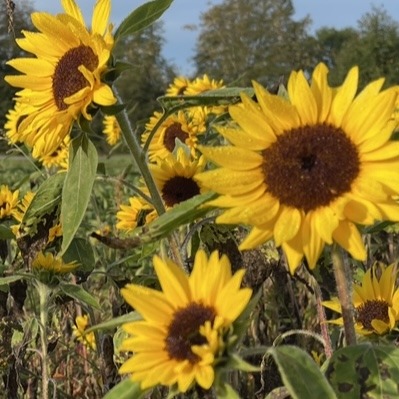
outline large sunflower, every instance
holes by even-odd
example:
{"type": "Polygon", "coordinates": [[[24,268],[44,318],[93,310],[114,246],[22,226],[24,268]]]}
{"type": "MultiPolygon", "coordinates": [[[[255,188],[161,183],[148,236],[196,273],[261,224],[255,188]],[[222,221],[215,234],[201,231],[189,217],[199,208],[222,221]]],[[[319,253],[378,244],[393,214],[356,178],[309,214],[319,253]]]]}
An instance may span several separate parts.
{"type": "MultiPolygon", "coordinates": [[[[399,289],[396,285],[397,269],[395,265],[386,266],[381,266],[380,277],[377,277],[378,265],[374,265],[365,273],[360,285],[354,283],[353,302],[355,310],[355,328],[358,333],[364,335],[368,335],[373,333],[381,335],[386,333],[393,329],[399,320],[399,289]]],[[[341,304],[337,297],[331,300],[322,302],[324,306],[342,314],[341,304]]],[[[343,321],[342,317],[330,322],[335,324],[342,325],[343,321]]]]}
{"type": "Polygon", "coordinates": [[[130,373],[134,381],[140,381],[143,389],[159,384],[170,386],[177,384],[179,392],[184,392],[195,382],[205,389],[210,388],[215,378],[214,368],[218,355],[223,352],[224,342],[224,334],[246,306],[251,296],[251,290],[247,288],[239,289],[244,273],[243,268],[232,275],[230,262],[224,254],[220,259],[217,252],[213,252],[209,258],[201,249],[196,255],[192,273],[189,277],[176,265],[168,259],[164,261],[158,257],[154,257],[154,265],[163,293],[144,286],[129,284],[121,290],[124,299],[141,314],[143,320],[125,324],[123,329],[132,336],[125,340],[121,349],[133,352],[133,356],[122,365],[119,371],[123,374],[130,373]]]}
{"type": "Polygon", "coordinates": [[[7,63],[24,74],[7,76],[4,79],[13,86],[24,89],[17,93],[18,102],[29,104],[34,109],[18,124],[18,132],[23,132],[26,141],[33,144],[33,156],[37,158],[42,155],[52,153],[62,142],[69,132],[74,121],[81,114],[90,121],[89,106],[93,103],[100,105],[111,105],[117,102],[110,87],[101,81],[101,76],[107,70],[107,65],[114,42],[111,33],[112,25],[108,25],[111,6],[110,0],[97,0],[94,9],[90,31],[86,28],[81,11],[74,0],[61,0],[65,13],[54,16],[43,12],[32,13],[32,22],[39,32],[23,31],[24,38],[17,39],[18,45],[24,50],[36,56],[31,58],[20,58],[11,60],[7,63]]]}
{"type": "Polygon", "coordinates": [[[149,168],[157,185],[166,206],[170,208],[203,192],[206,191],[195,179],[196,174],[203,171],[205,164],[205,160],[203,156],[198,159],[193,159],[186,153],[184,149],[180,147],[177,151],[175,156],[171,153],[164,159],[158,159],[156,164],[150,164],[149,168]]]}
{"type": "Polygon", "coordinates": [[[241,250],[253,248],[272,238],[285,252],[291,272],[296,270],[304,254],[311,268],[315,265],[325,245],[335,241],[357,259],[364,260],[367,255],[357,225],[371,225],[377,220],[399,220],[399,206],[393,199],[399,192],[399,142],[389,141],[396,124],[392,117],[397,95],[396,89],[381,90],[384,80],[380,79],[368,84],[357,97],[358,67],[352,68],[341,87],[331,88],[327,82],[328,68],[320,63],[313,72],[312,81],[309,85],[302,71],[291,73],[288,84],[288,99],[268,93],[259,83],[253,82],[257,102],[242,94],[242,104],[229,107],[230,115],[240,128],[221,127],[220,133],[234,145],[214,148],[199,147],[206,157],[222,167],[196,176],[197,180],[222,195],[212,203],[228,209],[216,220],[221,223],[243,223],[252,226],[252,230],[240,246],[241,250]]]}

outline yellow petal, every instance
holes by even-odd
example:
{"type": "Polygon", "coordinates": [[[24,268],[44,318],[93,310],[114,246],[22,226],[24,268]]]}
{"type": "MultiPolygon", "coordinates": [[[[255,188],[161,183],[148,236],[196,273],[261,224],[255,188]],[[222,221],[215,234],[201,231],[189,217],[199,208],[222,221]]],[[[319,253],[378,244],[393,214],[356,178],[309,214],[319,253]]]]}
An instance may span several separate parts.
{"type": "Polygon", "coordinates": [[[265,230],[254,227],[244,240],[239,246],[240,251],[241,250],[246,250],[255,248],[260,245],[268,241],[272,238],[273,234],[272,230],[265,230]]]}
{"type": "Polygon", "coordinates": [[[315,218],[308,214],[307,214],[304,219],[301,232],[302,236],[303,245],[304,253],[308,262],[310,269],[314,269],[319,258],[324,248],[324,242],[321,238],[317,231],[315,223],[315,218]]]}
{"type": "Polygon", "coordinates": [[[62,6],[66,13],[73,17],[83,25],[85,25],[85,22],[82,14],[80,9],[77,5],[74,0],[61,0],[61,2],[62,6]]]}
{"type": "Polygon", "coordinates": [[[302,220],[302,214],[298,209],[284,206],[281,208],[281,212],[275,224],[274,231],[274,237],[276,246],[280,246],[282,242],[291,240],[298,232],[301,226],[302,220]]]}
{"type": "Polygon", "coordinates": [[[284,241],[281,246],[286,256],[290,272],[293,275],[295,271],[300,265],[304,254],[302,238],[302,234],[298,233],[294,238],[289,241],[284,241]]]}
{"type": "Polygon", "coordinates": [[[92,19],[92,32],[103,36],[107,28],[110,15],[111,11],[111,0],[97,0],[94,9],[92,19]]]}
{"type": "Polygon", "coordinates": [[[342,247],[348,251],[355,259],[364,261],[366,259],[367,255],[361,236],[359,232],[354,223],[345,221],[341,221],[338,227],[333,233],[333,237],[336,242],[342,247]]]}
{"type": "Polygon", "coordinates": [[[325,121],[330,110],[333,95],[332,94],[332,90],[328,83],[327,77],[328,73],[328,69],[325,64],[321,63],[316,66],[316,67],[312,75],[311,89],[314,97],[316,101],[318,112],[318,122],[321,123],[325,121]]]}
{"type": "Polygon", "coordinates": [[[99,88],[94,91],[93,96],[93,101],[97,104],[107,106],[115,104],[117,100],[116,99],[113,93],[111,88],[107,85],[105,84],[101,84],[99,88]]]}

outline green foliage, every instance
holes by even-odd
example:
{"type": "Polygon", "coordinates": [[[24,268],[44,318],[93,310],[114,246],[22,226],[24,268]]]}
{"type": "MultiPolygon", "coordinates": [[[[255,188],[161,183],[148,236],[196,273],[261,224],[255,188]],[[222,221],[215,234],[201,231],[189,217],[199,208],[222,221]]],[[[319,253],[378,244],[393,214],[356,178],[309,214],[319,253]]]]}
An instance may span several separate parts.
{"type": "Polygon", "coordinates": [[[98,310],[102,309],[101,308],[97,300],[89,293],[80,286],[74,284],[61,283],[58,288],[66,295],[82,303],[83,304],[98,310]]]}
{"type": "Polygon", "coordinates": [[[147,27],[160,18],[163,13],[169,8],[173,1],[174,0],[153,0],[139,7],[131,13],[126,18],[119,26],[114,35],[116,40],[123,37],[128,36],[141,30],[147,27]]]}
{"type": "Polygon", "coordinates": [[[339,399],[365,398],[376,399],[382,398],[389,399],[393,399],[398,397],[399,365],[399,349],[394,346],[382,345],[373,345],[369,343],[359,344],[359,345],[342,348],[336,351],[326,365],[326,369],[325,374],[335,391],[339,399]]]}
{"type": "Polygon", "coordinates": [[[63,188],[63,197],[61,209],[61,220],[63,228],[63,233],[62,252],[65,252],[69,246],[85,214],[90,198],[95,178],[98,161],[98,155],[95,147],[83,133],[82,135],[72,141],[71,145],[70,154],[69,167],[63,188]]]}
{"type": "Polygon", "coordinates": [[[138,399],[142,398],[146,391],[142,391],[139,383],[133,381],[129,378],[126,378],[105,395],[103,399],[138,399]]]}
{"type": "Polygon", "coordinates": [[[325,378],[312,358],[306,352],[295,346],[281,346],[271,348],[267,351],[273,358],[277,364],[280,373],[285,386],[293,399],[321,398],[330,399],[335,399],[337,398],[333,390],[325,378]]]}

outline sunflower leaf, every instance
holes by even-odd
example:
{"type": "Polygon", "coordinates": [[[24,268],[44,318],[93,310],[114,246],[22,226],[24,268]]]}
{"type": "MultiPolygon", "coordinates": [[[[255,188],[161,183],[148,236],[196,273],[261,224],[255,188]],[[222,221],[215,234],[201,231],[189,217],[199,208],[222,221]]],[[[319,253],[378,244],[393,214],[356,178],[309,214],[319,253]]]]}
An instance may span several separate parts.
{"type": "MultiPolygon", "coordinates": [[[[272,347],[267,352],[272,355],[277,365],[283,382],[293,399],[316,398],[333,399],[337,399],[335,392],[321,372],[317,365],[314,361],[306,352],[299,348],[291,345],[285,345],[287,346],[272,347]]],[[[352,398],[357,397],[352,395],[352,398]]]]}
{"type": "Polygon", "coordinates": [[[129,14],[122,22],[117,29],[114,36],[116,40],[129,35],[137,32],[147,27],[160,18],[165,11],[169,8],[173,1],[174,0],[154,0],[149,2],[142,5],[129,14]]]}
{"type": "Polygon", "coordinates": [[[142,320],[142,317],[135,311],[129,313],[109,320],[95,325],[87,329],[86,332],[91,332],[97,330],[103,330],[112,329],[126,323],[134,322],[135,321],[142,320]]]}
{"type": "Polygon", "coordinates": [[[373,345],[369,343],[365,343],[339,349],[333,355],[326,364],[326,370],[325,374],[340,399],[349,399],[359,397],[366,397],[372,399],[384,398],[388,399],[398,398],[399,365],[399,349],[393,346],[383,345],[373,345]]]}
{"type": "Polygon", "coordinates": [[[65,253],[82,221],[89,201],[96,174],[96,170],[98,162],[98,155],[95,146],[88,140],[87,135],[83,134],[71,142],[69,167],[62,191],[61,220],[63,231],[63,239],[62,243],[61,254],[65,253]]]}
{"type": "Polygon", "coordinates": [[[9,225],[4,224],[0,224],[0,240],[5,240],[14,238],[14,235],[9,225]]]}
{"type": "Polygon", "coordinates": [[[139,382],[135,382],[130,378],[126,378],[114,387],[105,395],[103,399],[138,399],[142,398],[145,392],[141,390],[139,382]]]}
{"type": "Polygon", "coordinates": [[[220,399],[240,399],[240,397],[236,391],[234,390],[232,386],[226,383],[222,384],[224,385],[218,386],[216,388],[217,394],[217,398],[220,399]]]}
{"type": "Polygon", "coordinates": [[[85,272],[89,272],[93,270],[95,266],[95,262],[94,253],[91,245],[86,239],[82,238],[74,238],[66,251],[63,256],[63,260],[67,263],[75,261],[80,265],[80,270],[85,272]]]}
{"type": "Polygon", "coordinates": [[[99,304],[95,298],[89,293],[80,286],[74,284],[62,283],[58,286],[64,294],[72,298],[92,307],[96,309],[101,310],[101,308],[99,304]]]}

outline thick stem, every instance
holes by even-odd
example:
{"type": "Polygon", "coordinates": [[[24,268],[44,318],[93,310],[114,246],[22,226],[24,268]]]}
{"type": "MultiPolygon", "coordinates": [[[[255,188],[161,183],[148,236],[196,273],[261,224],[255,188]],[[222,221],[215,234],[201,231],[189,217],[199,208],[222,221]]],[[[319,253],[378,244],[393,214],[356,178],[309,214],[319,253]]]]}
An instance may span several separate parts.
{"type": "MultiPolygon", "coordinates": [[[[139,142],[138,137],[134,133],[125,109],[115,115],[117,119],[123,135],[127,145],[137,165],[149,191],[154,207],[160,216],[165,210],[160,194],[146,162],[146,156],[139,142]]],[[[121,104],[120,97],[116,91],[115,94],[121,104]]]]}
{"type": "Polygon", "coordinates": [[[48,355],[47,350],[48,344],[47,333],[48,311],[49,296],[51,291],[48,286],[40,282],[37,282],[37,288],[39,296],[40,325],[41,356],[42,388],[41,399],[48,399],[49,395],[48,388],[49,384],[48,367],[48,355]]]}
{"type": "Polygon", "coordinates": [[[354,312],[352,300],[352,281],[353,283],[352,273],[348,265],[344,260],[342,254],[342,250],[335,244],[333,244],[331,254],[333,264],[333,268],[336,282],[338,296],[341,304],[343,321],[346,344],[349,345],[356,345],[356,336],[354,318],[354,312]]]}

